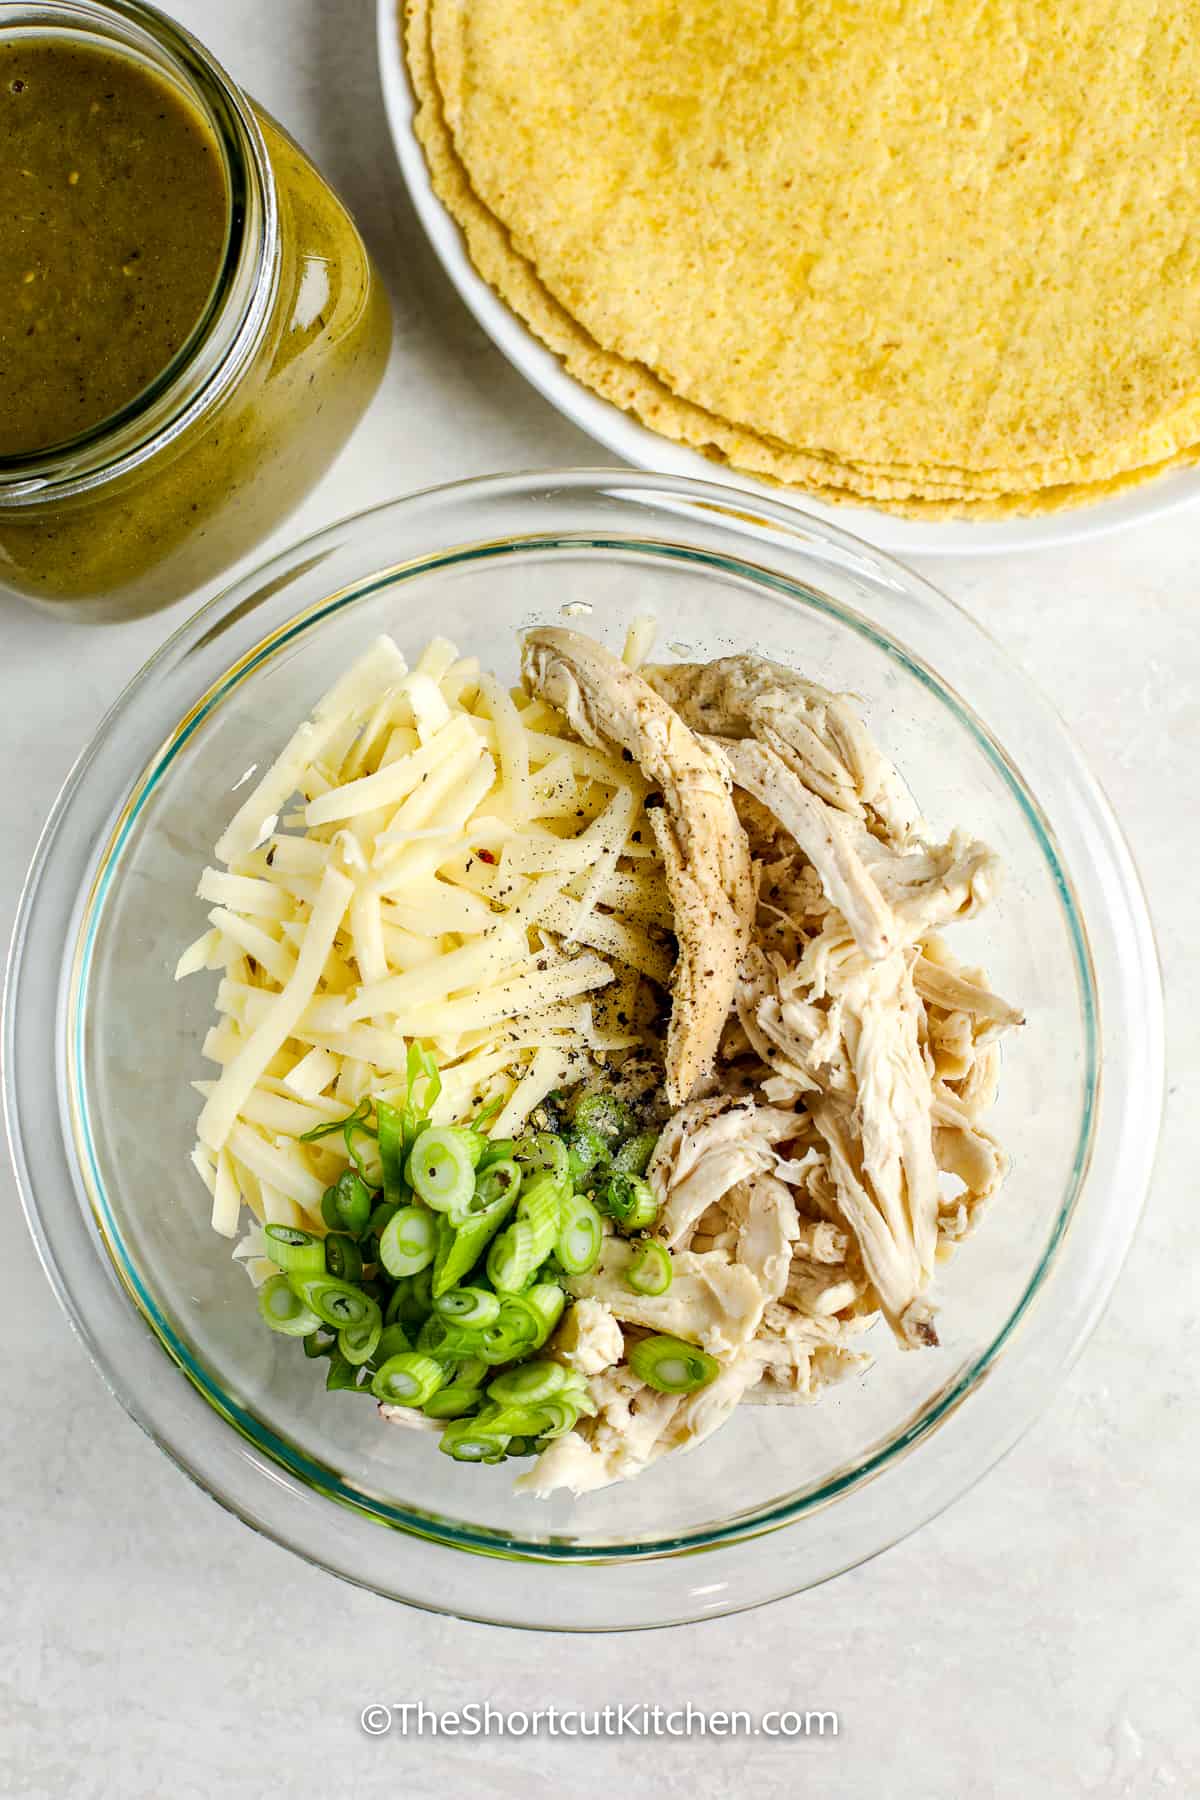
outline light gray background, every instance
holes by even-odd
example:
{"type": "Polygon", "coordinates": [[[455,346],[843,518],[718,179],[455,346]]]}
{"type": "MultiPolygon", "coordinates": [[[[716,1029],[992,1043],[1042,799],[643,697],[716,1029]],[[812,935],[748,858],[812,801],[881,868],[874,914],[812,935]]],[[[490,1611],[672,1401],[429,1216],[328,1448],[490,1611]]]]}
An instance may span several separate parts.
{"type": "MultiPolygon", "coordinates": [[[[0,1792],[49,1800],[262,1800],[314,1788],[330,1796],[591,1795],[819,1794],[889,1800],[1072,1795],[1181,1797],[1200,1793],[1197,1717],[1198,1454],[1195,1128],[1200,1067],[1195,773],[1200,715],[1199,509],[1086,547],[1005,559],[930,564],[932,577],[979,615],[1054,696],[1121,815],[1150,892],[1164,962],[1170,1021],[1170,1097],[1153,1199],[1111,1308],[1072,1376],[1028,1438],[970,1495],[908,1542],[824,1589],[740,1618],[632,1638],[581,1639],[501,1632],[406,1611],[311,1570],[225,1515],[164,1460],[105,1392],[59,1314],[25,1235],[7,1165],[0,1172],[0,1267],[4,1272],[0,1453],[0,1792]],[[365,1702],[410,1697],[444,1708],[485,1697],[502,1706],[598,1706],[634,1697],[695,1706],[838,1708],[843,1726],[837,1742],[441,1743],[365,1738],[356,1721],[365,1702]]],[[[174,10],[295,133],[353,205],[391,287],[398,322],[391,370],[369,416],[331,474],[270,549],[359,507],[429,483],[512,467],[609,461],[546,406],[479,335],[434,263],[399,187],[377,90],[371,0],[174,0],[174,10]]],[[[7,939],[19,880],[61,779],[120,687],[189,607],[127,627],[73,628],[0,600],[0,924],[7,939]]]]}

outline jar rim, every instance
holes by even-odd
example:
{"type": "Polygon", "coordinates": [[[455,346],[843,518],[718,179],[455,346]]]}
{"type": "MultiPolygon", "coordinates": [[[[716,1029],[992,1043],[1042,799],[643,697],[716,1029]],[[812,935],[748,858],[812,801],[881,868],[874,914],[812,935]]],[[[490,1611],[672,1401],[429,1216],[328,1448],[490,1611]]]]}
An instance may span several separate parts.
{"type": "Polygon", "coordinates": [[[229,200],[224,253],[208,301],[187,339],[160,373],[120,409],[68,442],[14,457],[0,457],[0,509],[68,498],[127,474],[166,447],[215,406],[241,374],[262,339],[273,304],[280,258],[276,183],[259,123],[249,102],[221,64],[183,27],[143,0],[0,0],[0,39],[18,32],[29,37],[88,36],[119,53],[139,55],[180,86],[210,128],[225,168],[229,200]]]}

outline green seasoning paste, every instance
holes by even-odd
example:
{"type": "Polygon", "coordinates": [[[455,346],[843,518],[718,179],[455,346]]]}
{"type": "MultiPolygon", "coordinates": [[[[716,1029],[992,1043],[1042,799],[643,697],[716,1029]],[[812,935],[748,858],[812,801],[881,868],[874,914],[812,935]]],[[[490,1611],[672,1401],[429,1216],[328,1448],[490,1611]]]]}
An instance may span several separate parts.
{"type": "Polygon", "coordinates": [[[165,371],[201,319],[222,263],[230,206],[220,149],[206,123],[184,94],[143,63],[77,41],[19,37],[0,43],[0,438],[0,456],[15,458],[59,447],[113,416],[165,371]]]}
{"type": "Polygon", "coordinates": [[[268,298],[259,335],[233,378],[179,425],[148,439],[144,453],[104,466],[105,417],[128,402],[133,415],[176,355],[166,385],[190,373],[228,293],[226,170],[231,166],[190,97],[119,52],[79,48],[69,39],[0,37],[0,458],[52,449],[90,425],[94,477],[73,487],[68,477],[38,485],[14,479],[7,499],[0,463],[0,585],[79,616],[121,619],[156,609],[195,591],[276,527],[324,472],[356,424],[382,377],[392,329],[387,302],[351,216],[301,151],[269,116],[257,111],[265,155],[256,179],[271,185],[278,211],[278,251],[257,276],[268,298]]]}

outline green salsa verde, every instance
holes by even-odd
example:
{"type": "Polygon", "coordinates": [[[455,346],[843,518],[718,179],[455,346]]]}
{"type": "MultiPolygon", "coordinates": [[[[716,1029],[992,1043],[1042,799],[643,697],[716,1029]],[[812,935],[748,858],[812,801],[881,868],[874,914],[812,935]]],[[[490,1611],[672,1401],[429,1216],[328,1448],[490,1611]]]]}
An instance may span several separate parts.
{"type": "Polygon", "coordinates": [[[205,310],[223,259],[230,201],[218,144],[195,105],[148,65],[71,39],[0,39],[0,363],[0,457],[20,457],[62,445],[117,413],[162,374],[186,342],[205,310]]]}
{"type": "Polygon", "coordinates": [[[82,618],[127,618],[163,607],[195,591],[274,529],[321,476],[357,423],[382,378],[392,331],[388,302],[350,214],[304,154],[275,121],[230,89],[262,140],[219,145],[207,118],[184,89],[117,49],[77,45],[75,39],[0,34],[0,219],[24,203],[37,184],[55,197],[46,218],[24,219],[16,241],[0,236],[0,460],[0,544],[0,585],[82,618]],[[277,246],[260,275],[266,307],[253,351],[213,399],[175,428],[153,435],[137,458],[107,457],[110,420],[115,442],[204,358],[230,275],[228,157],[240,158],[238,178],[271,190],[277,210],[277,246]],[[21,457],[60,454],[67,474],[31,489],[21,473],[21,457]],[[101,473],[80,484],[71,473],[80,454],[101,460],[101,473]],[[94,205],[76,208],[73,195],[95,185],[94,205]]]}

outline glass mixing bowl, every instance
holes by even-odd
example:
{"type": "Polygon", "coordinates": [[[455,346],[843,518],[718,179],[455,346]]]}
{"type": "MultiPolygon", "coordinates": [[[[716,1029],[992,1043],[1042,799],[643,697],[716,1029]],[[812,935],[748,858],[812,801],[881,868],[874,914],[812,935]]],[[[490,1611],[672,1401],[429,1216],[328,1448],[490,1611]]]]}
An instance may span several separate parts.
{"type": "Polygon", "coordinates": [[[162,1447],[224,1506],[314,1562],[391,1597],[480,1619],[563,1630],[655,1626],[740,1609],[818,1582],[875,1553],[936,1513],[999,1457],[1047,1400],[1099,1314],[1131,1238],[1149,1177],[1163,1091],[1161,997],[1151,932],[1134,868],[1105,803],[1050,707],[972,620],[913,574],[795,509],[686,480],[607,471],[498,477],[419,494],[335,525],[248,577],[193,618],[130,684],[69,779],[41,840],[18,917],[6,1004],[7,1107],[14,1157],[32,1231],[59,1298],[115,1394],[162,1447]],[[248,771],[269,761],[314,700],[375,632],[390,631],[408,653],[439,631],[512,678],[521,628],[564,616],[617,645],[634,615],[658,614],[663,655],[759,650],[861,697],[869,721],[935,825],[965,825],[1001,852],[1009,875],[998,904],[953,939],[1029,1017],[1008,1044],[993,1127],[1013,1153],[1012,1173],[981,1227],[941,1272],[940,1349],[903,1354],[877,1329],[874,1368],[810,1407],[744,1408],[696,1452],[662,1462],[633,1484],[540,1502],[511,1494],[514,1465],[465,1469],[439,1454],[434,1439],[382,1424],[372,1407],[327,1393],[295,1346],[262,1329],[246,1277],[208,1226],[208,1199],[188,1163],[215,978],[172,983],[176,955],[204,926],[194,886],[248,771]]]}

